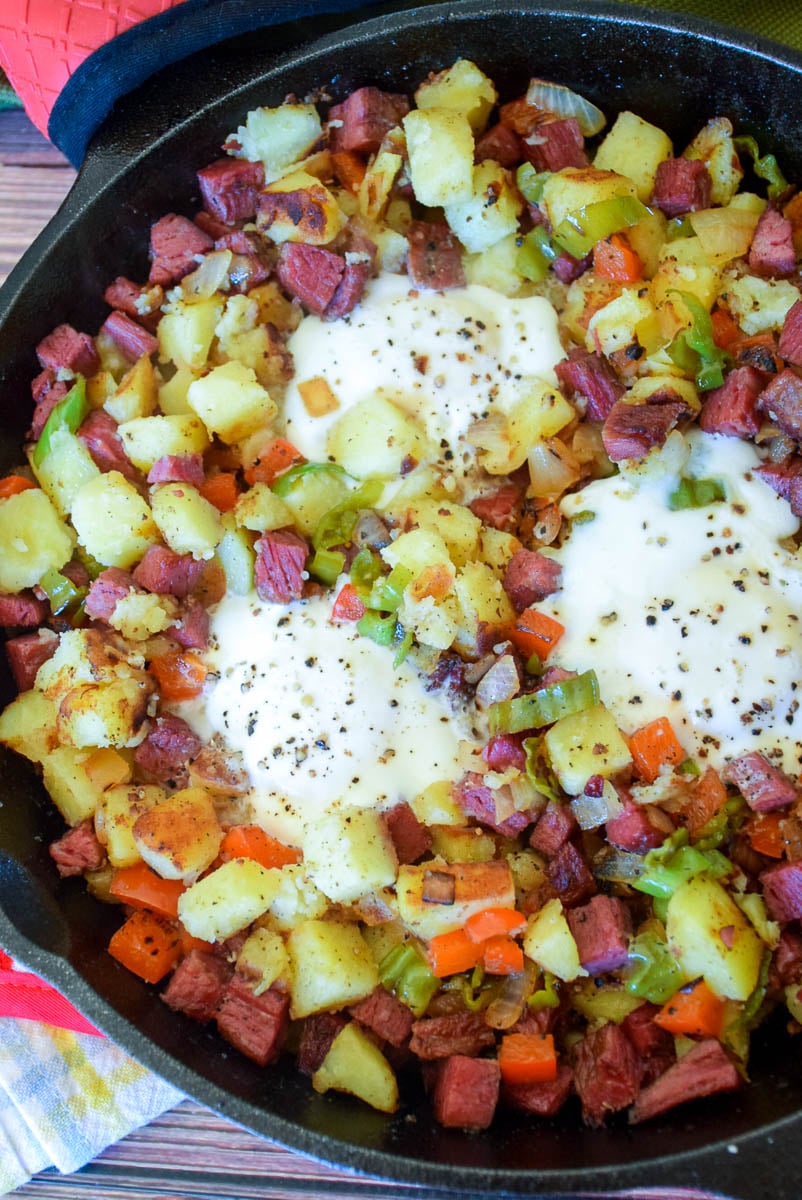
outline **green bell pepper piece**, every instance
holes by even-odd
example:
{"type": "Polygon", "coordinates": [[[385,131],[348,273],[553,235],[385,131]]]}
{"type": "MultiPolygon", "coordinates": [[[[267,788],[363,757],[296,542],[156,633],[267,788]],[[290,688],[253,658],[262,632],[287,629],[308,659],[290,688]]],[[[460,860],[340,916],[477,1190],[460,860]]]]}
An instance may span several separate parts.
{"type": "Polygon", "coordinates": [[[489,711],[490,735],[519,732],[545,727],[564,717],[584,710],[599,702],[600,694],[598,680],[594,671],[590,670],[569,679],[552,684],[535,692],[491,705],[489,711]]]}
{"type": "Polygon", "coordinates": [[[89,412],[89,405],[86,395],[85,379],[79,375],[72,387],[61,400],[57,403],[49,414],[33,452],[32,461],[35,467],[41,466],[50,451],[51,437],[56,430],[65,429],[75,434],[89,412]]]}
{"type": "Polygon", "coordinates": [[[597,242],[637,223],[649,215],[650,211],[639,199],[631,195],[623,195],[592,203],[566,215],[554,231],[553,238],[555,243],[579,260],[589,253],[597,242]]]}

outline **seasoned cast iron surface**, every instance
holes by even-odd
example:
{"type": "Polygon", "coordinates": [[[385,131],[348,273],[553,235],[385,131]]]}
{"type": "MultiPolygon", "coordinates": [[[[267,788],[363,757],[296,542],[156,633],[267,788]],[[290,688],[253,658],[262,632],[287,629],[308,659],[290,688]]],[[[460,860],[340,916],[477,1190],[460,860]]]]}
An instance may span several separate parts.
{"type": "MultiPolygon", "coordinates": [[[[218,155],[221,142],[251,107],[325,87],[336,100],[361,83],[401,90],[462,55],[477,60],[510,99],[532,73],[572,85],[612,115],[626,107],[667,128],[681,147],[710,115],[728,115],[766,150],[778,151],[789,179],[802,179],[802,61],[690,22],[651,24],[642,10],[565,4],[536,10],[465,0],[380,17],[296,51],[308,29],[257,32],[203,53],[156,78],[121,105],[96,141],[72,195],[0,293],[0,471],[14,465],[30,416],[29,381],[37,371],[34,344],[61,320],[94,332],[105,316],[103,286],[118,273],[145,278],[148,227],[163,211],[197,211],[196,170],[218,155]]],[[[85,895],[80,880],[59,881],[45,847],[63,829],[27,764],[6,754],[0,762],[0,943],[56,984],[119,1043],[179,1087],[237,1121],[302,1151],[368,1172],[432,1187],[553,1194],[605,1191],[634,1185],[702,1187],[748,1200],[798,1200],[792,1157],[802,1130],[802,1046],[783,1037],[782,1020],[755,1038],[752,1086],[735,1096],[704,1101],[632,1131],[622,1123],[597,1133],[581,1129],[577,1107],[553,1122],[531,1123],[511,1114],[486,1134],[469,1136],[435,1127],[427,1105],[413,1083],[402,1112],[388,1119],[340,1095],[317,1096],[288,1061],[265,1072],[235,1053],[214,1032],[166,1009],[154,991],[118,966],[103,949],[119,917],[85,895]]],[[[3,664],[0,700],[7,701],[13,692],[3,664]]]]}

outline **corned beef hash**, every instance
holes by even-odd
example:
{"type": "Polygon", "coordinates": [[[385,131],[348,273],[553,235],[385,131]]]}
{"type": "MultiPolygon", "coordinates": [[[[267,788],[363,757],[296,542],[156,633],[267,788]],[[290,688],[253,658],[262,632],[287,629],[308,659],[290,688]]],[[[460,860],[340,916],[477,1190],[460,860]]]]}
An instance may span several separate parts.
{"type": "Polygon", "coordinates": [[[547,1119],[568,1103],[593,1127],[620,1113],[634,1123],[744,1084],[751,1032],[779,1006],[794,1034],[802,1021],[802,754],[799,521],[802,510],[802,200],[771,155],[715,115],[685,148],[629,110],[609,125],[597,107],[560,85],[533,78],[522,96],[502,98],[478,65],[461,59],[405,96],[372,87],[254,110],[199,175],[197,212],[164,214],[151,228],[149,279],[108,281],[109,316],[94,336],[62,323],[38,344],[32,429],[18,470],[0,480],[0,617],[19,694],[0,717],[0,740],[35,763],[68,829],[49,849],[61,876],[82,875],[97,898],[120,906],[109,953],[189,1019],[205,1022],[263,1068],[290,1052],[317,1092],[347,1091],[383,1112],[404,1111],[404,1078],[420,1065],[436,1119],[445,1126],[482,1130],[507,1106],[547,1119]]]}

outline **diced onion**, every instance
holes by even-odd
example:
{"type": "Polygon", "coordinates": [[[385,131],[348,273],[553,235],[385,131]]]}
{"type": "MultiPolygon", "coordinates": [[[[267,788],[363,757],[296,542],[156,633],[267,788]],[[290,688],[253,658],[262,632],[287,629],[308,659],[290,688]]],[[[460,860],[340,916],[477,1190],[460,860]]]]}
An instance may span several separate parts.
{"type": "Polygon", "coordinates": [[[587,137],[597,133],[606,125],[606,119],[602,111],[586,99],[562,85],[536,78],[532,78],[526,94],[527,103],[545,113],[561,118],[576,117],[581,133],[587,137]]]}
{"type": "Polygon", "coordinates": [[[624,812],[623,806],[614,786],[606,779],[600,796],[594,796],[584,793],[574,798],[570,803],[570,807],[581,829],[588,830],[597,828],[624,812]]]}
{"type": "Polygon", "coordinates": [[[640,855],[610,847],[601,852],[593,861],[593,873],[598,880],[617,882],[631,883],[639,878],[642,871],[643,859],[640,855]]]}
{"type": "Polygon", "coordinates": [[[182,279],[181,286],[185,298],[192,297],[198,299],[204,299],[209,297],[226,286],[229,268],[231,263],[232,255],[231,250],[220,250],[206,254],[197,269],[182,279]]]}
{"type": "Polygon", "coordinates": [[[517,665],[512,655],[505,654],[495,662],[493,666],[486,672],[476,688],[476,702],[479,709],[485,710],[492,704],[510,699],[518,693],[520,682],[517,665]]]}
{"type": "Polygon", "coordinates": [[[572,451],[557,438],[546,438],[534,444],[528,453],[528,461],[531,484],[529,492],[536,497],[558,497],[580,478],[580,466],[572,451]]]}
{"type": "Polygon", "coordinates": [[[535,975],[535,968],[531,962],[527,962],[523,971],[506,977],[500,990],[485,1010],[485,1022],[491,1028],[502,1030],[510,1029],[519,1019],[523,1013],[528,996],[532,991],[535,975]]]}

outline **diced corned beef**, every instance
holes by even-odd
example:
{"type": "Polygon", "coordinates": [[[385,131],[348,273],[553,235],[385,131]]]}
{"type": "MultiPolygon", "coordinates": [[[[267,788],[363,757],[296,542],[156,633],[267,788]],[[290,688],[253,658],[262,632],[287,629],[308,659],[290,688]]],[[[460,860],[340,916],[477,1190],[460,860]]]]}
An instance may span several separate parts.
{"type": "Polygon", "coordinates": [[[408,248],[407,263],[408,275],[413,286],[421,289],[442,290],[464,286],[465,280],[460,245],[447,224],[413,221],[407,231],[408,248]]]}
{"type": "Polygon", "coordinates": [[[596,891],[594,878],[578,849],[569,841],[564,844],[546,866],[546,879],[565,905],[572,905],[586,899],[596,891]]]}
{"type": "Polygon", "coordinates": [[[576,819],[568,806],[550,800],[537,822],[529,840],[530,847],[552,858],[569,839],[577,829],[576,819]]]}
{"type": "Polygon", "coordinates": [[[465,662],[455,652],[445,651],[440,657],[435,668],[429,675],[429,681],[426,686],[427,691],[441,689],[452,698],[463,698],[471,694],[471,689],[466,678],[466,669],[465,662]]]}
{"type": "Polygon", "coordinates": [[[49,631],[41,630],[35,633],[21,635],[6,641],[5,648],[11,671],[15,681],[18,691],[23,692],[33,688],[39,668],[55,653],[59,643],[58,636],[49,631]]]}
{"type": "Polygon", "coordinates": [[[43,368],[50,368],[56,372],[63,370],[86,376],[92,375],[99,369],[100,361],[94,341],[88,334],[79,332],[67,323],[55,327],[36,347],[37,356],[43,368]]]}
{"type": "Polygon", "coordinates": [[[220,220],[205,210],[200,210],[193,218],[194,223],[205,233],[209,235],[215,242],[238,227],[237,223],[230,225],[220,220]]]}
{"type": "Polygon", "coordinates": [[[796,440],[802,438],[802,378],[791,368],[786,368],[773,378],[760,394],[757,407],[764,413],[785,433],[796,440]]]}
{"type": "Polygon", "coordinates": [[[538,551],[522,549],[515,552],[507,564],[503,582],[504,589],[518,613],[550,596],[561,587],[562,568],[559,562],[538,551]]]}
{"type": "Polygon", "coordinates": [[[339,319],[349,314],[361,299],[367,282],[372,273],[372,265],[369,261],[349,262],[346,257],[345,267],[342,276],[332,297],[323,314],[325,320],[332,320],[339,319]]]}
{"type": "Polygon", "coordinates": [[[385,812],[384,819],[400,865],[414,863],[431,848],[432,838],[426,826],[421,823],[408,803],[402,802],[385,812]]]}
{"type": "Polygon", "coordinates": [[[493,790],[484,784],[482,776],[473,772],[469,772],[453,786],[451,795],[455,801],[466,814],[472,816],[482,824],[507,837],[514,837],[533,821],[531,814],[517,811],[499,821],[497,817],[495,796],[493,790]]]}
{"type": "Polygon", "coordinates": [[[522,499],[522,490],[517,484],[507,484],[493,492],[477,497],[471,501],[469,506],[472,512],[485,524],[501,531],[510,531],[517,522],[517,515],[522,499]]]}
{"type": "Polygon", "coordinates": [[[255,215],[258,195],[265,183],[265,171],[262,163],[228,157],[216,161],[197,172],[197,176],[204,208],[220,220],[227,223],[250,219],[255,215]]]}
{"type": "Polygon", "coordinates": [[[206,1023],[216,1015],[233,972],[227,961],[218,955],[194,947],[174,971],[161,998],[171,1009],[182,1012],[196,1021],[206,1023]]]}
{"type": "Polygon", "coordinates": [[[568,679],[576,677],[576,672],[566,670],[559,667],[553,666],[548,668],[541,677],[538,689],[550,686],[556,683],[563,682],[568,679]]]}
{"type": "Polygon", "coordinates": [[[213,239],[188,218],[171,213],[159,219],[151,228],[150,241],[151,266],[149,276],[149,282],[164,286],[178,282],[198,266],[199,257],[213,248],[213,239]]]}
{"type": "Polygon", "coordinates": [[[295,243],[286,243],[281,247],[277,267],[278,279],[289,294],[300,301],[309,311],[318,315],[323,314],[334,297],[343,275],[346,264],[344,257],[322,247],[295,243]]]}
{"type": "Polygon", "coordinates": [[[478,163],[489,160],[499,163],[502,167],[510,168],[521,162],[523,155],[520,138],[513,129],[506,125],[497,123],[476,139],[474,161],[478,163]]]}
{"type": "Polygon", "coordinates": [[[575,347],[567,357],[556,364],[555,371],[559,382],[569,395],[579,395],[585,398],[587,405],[587,417],[592,420],[605,420],[615,404],[624,395],[624,385],[618,380],[609,363],[601,354],[575,347]]]}
{"type": "Polygon", "coordinates": [[[802,917],[802,861],[779,863],[761,873],[760,880],[766,905],[771,916],[776,921],[785,922],[802,917]]]}
{"type": "Polygon", "coordinates": [[[515,1108],[533,1115],[548,1117],[555,1116],[560,1110],[570,1094],[573,1083],[573,1071],[567,1064],[559,1063],[556,1077],[553,1081],[529,1084],[505,1084],[502,1089],[502,1100],[515,1108]]]}
{"type": "Polygon", "coordinates": [[[410,1048],[417,1057],[426,1061],[446,1058],[453,1055],[477,1056],[481,1050],[495,1045],[495,1035],[484,1020],[481,1013],[458,1012],[446,1016],[426,1018],[414,1022],[412,1026],[412,1037],[410,1048]]]}
{"type": "Polygon", "coordinates": [[[351,1013],[359,1023],[369,1029],[380,1038],[394,1046],[398,1047],[404,1044],[410,1036],[415,1018],[410,1009],[382,986],[378,986],[370,995],[351,1008],[351,1013]]]}
{"type": "Polygon", "coordinates": [[[573,1053],[574,1085],[582,1103],[583,1117],[588,1124],[595,1127],[602,1125],[608,1115],[629,1106],[637,1097],[640,1084],[640,1064],[634,1047],[619,1026],[609,1023],[590,1033],[575,1045],[573,1053]]]}
{"type": "Polygon", "coordinates": [[[289,994],[274,985],[257,997],[253,987],[240,975],[235,973],[226,988],[216,1018],[219,1031],[236,1049],[263,1067],[274,1061],[278,1056],[285,1040],[289,1024],[289,994]]]}
{"type": "Polygon", "coordinates": [[[111,415],[102,409],[95,409],[89,413],[79,428],[77,435],[86,447],[95,463],[102,472],[118,471],[128,480],[136,480],[142,478],[127,456],[117,432],[117,423],[111,415]]]}
{"type": "Polygon", "coordinates": [[[202,742],[185,720],[171,714],[161,714],[154,721],[146,737],[134,751],[134,760],[138,767],[150,777],[159,782],[174,782],[183,780],[186,776],[188,763],[201,751],[202,742]]]}
{"type": "Polygon", "coordinates": [[[321,1012],[310,1015],[303,1021],[297,1059],[297,1067],[303,1074],[312,1075],[320,1068],[334,1040],[348,1022],[345,1016],[338,1012],[321,1012]]]}
{"type": "Polygon", "coordinates": [[[566,251],[561,251],[551,264],[551,270],[562,283],[569,284],[582,276],[590,267],[592,263],[592,253],[580,259],[575,258],[566,251]]]}
{"type": "Polygon", "coordinates": [[[665,215],[670,218],[709,207],[711,202],[712,181],[708,168],[700,161],[681,157],[665,160],[658,165],[652,196],[652,203],[662,210],[665,215]]]}
{"type": "Polygon", "coordinates": [[[794,454],[780,463],[765,463],[753,469],[755,473],[774,491],[789,503],[792,513],[797,516],[802,516],[802,458],[794,454]]]}
{"type": "Polygon", "coordinates": [[[794,930],[787,928],[782,930],[778,944],[773,954],[771,968],[772,973],[782,987],[802,981],[802,935],[794,930]]]}
{"type": "Polygon", "coordinates": [[[121,311],[114,311],[106,319],[101,328],[101,332],[106,334],[114,342],[121,354],[131,362],[135,362],[144,355],[152,356],[159,348],[159,343],[156,337],[136,321],[121,311]]]}
{"type": "Polygon", "coordinates": [[[790,274],[796,266],[796,255],[793,242],[793,227],[790,221],[774,208],[768,206],[759,218],[748,255],[748,264],[751,271],[762,276],[782,276],[790,274]]]}
{"type": "Polygon", "coordinates": [[[487,1129],[492,1122],[498,1101],[500,1082],[500,1069],[497,1059],[480,1059],[456,1055],[449,1058],[438,1066],[433,1097],[434,1118],[444,1127],[478,1131],[487,1129]]]}
{"type": "Polygon", "coordinates": [[[537,172],[550,172],[559,171],[566,167],[581,168],[588,164],[583,134],[575,117],[569,117],[555,120],[538,125],[530,134],[522,139],[522,148],[524,156],[535,168],[537,172]]]}
{"type": "Polygon", "coordinates": [[[157,324],[161,314],[159,310],[164,299],[163,289],[157,285],[139,285],[123,276],[119,276],[105,289],[104,299],[110,308],[121,311],[136,321],[140,322],[150,328],[157,324]]]}
{"type": "Polygon", "coordinates": [[[255,567],[256,590],[261,599],[285,604],[302,596],[304,583],[303,572],[310,549],[305,540],[289,530],[267,531],[255,544],[257,555],[255,567]]]}
{"type": "Polygon", "coordinates": [[[16,594],[0,594],[0,625],[7,627],[34,628],[42,624],[50,614],[50,607],[47,601],[37,598],[31,591],[27,590],[16,594]]]}
{"type": "Polygon", "coordinates": [[[739,756],[726,765],[722,773],[724,780],[736,786],[752,810],[758,812],[766,812],[786,807],[800,797],[794,784],[784,773],[774,766],[760,752],[749,752],[739,756]]]}
{"type": "Polygon", "coordinates": [[[730,371],[722,386],[708,392],[704,401],[699,418],[700,427],[706,432],[741,438],[753,438],[759,430],[761,423],[757,410],[757,400],[765,385],[765,378],[753,366],[741,366],[730,371]]]}
{"type": "Polygon", "coordinates": [[[186,598],[196,586],[204,567],[203,562],[196,560],[190,555],[182,555],[162,546],[150,546],[139,564],[134,568],[133,577],[135,583],[151,593],[168,594],[180,599],[186,598]]]}
{"type": "Polygon", "coordinates": [[[31,384],[31,390],[35,405],[29,437],[35,441],[39,439],[40,435],[50,413],[55,406],[67,393],[69,386],[65,381],[57,379],[55,372],[48,367],[35,377],[31,384]]]}
{"type": "Polygon", "coordinates": [[[621,1023],[621,1028],[632,1043],[639,1057],[641,1069],[640,1083],[642,1088],[650,1083],[665,1071],[676,1059],[674,1036],[654,1022],[654,1017],[660,1010],[659,1005],[645,1002],[629,1013],[621,1023]]]}
{"type": "Polygon", "coordinates": [[[208,611],[197,599],[190,597],[184,603],[180,620],[176,625],[171,627],[169,631],[171,637],[182,646],[189,649],[205,649],[208,645],[209,640],[210,620],[208,611]]]}
{"type": "Polygon", "coordinates": [[[229,266],[228,275],[232,290],[239,293],[244,293],[266,281],[272,273],[272,265],[266,256],[253,254],[234,254],[229,266]]]}
{"type": "Polygon", "coordinates": [[[385,92],[375,87],[365,86],[354,91],[343,102],[332,107],[328,115],[330,127],[330,143],[333,150],[370,154],[378,150],[383,139],[389,130],[399,125],[409,110],[409,100],[405,95],[385,92]]]}
{"type": "Polygon", "coordinates": [[[621,849],[638,854],[643,854],[660,845],[665,839],[665,832],[658,829],[651,823],[646,806],[639,805],[628,799],[624,799],[624,812],[606,822],[606,835],[608,842],[621,849]]]}
{"type": "Polygon", "coordinates": [[[568,911],[567,919],[578,948],[580,962],[590,975],[595,976],[620,969],[627,962],[631,928],[630,914],[625,904],[619,898],[596,894],[587,904],[568,911]]]}
{"type": "Polygon", "coordinates": [[[617,462],[627,459],[643,459],[653,447],[664,445],[668,434],[686,412],[684,404],[673,402],[654,404],[630,404],[619,400],[610,411],[602,428],[602,439],[605,450],[612,461],[617,462]]]}
{"type": "Polygon", "coordinates": [[[204,483],[205,477],[203,458],[200,452],[175,455],[167,455],[160,458],[152,465],[147,477],[147,483],[152,484],[178,482],[186,483],[198,488],[204,483]]]}
{"type": "Polygon", "coordinates": [[[709,1038],[698,1043],[653,1082],[643,1089],[634,1104],[630,1114],[630,1122],[637,1123],[658,1116],[674,1107],[687,1101],[723,1092],[735,1090],[741,1086],[742,1078],[718,1040],[709,1038]]]}
{"type": "Polygon", "coordinates": [[[88,587],[91,581],[89,573],[83,563],[76,559],[72,559],[60,568],[60,572],[79,588],[88,587]]]}
{"type": "Polygon", "coordinates": [[[795,302],[786,314],[779,338],[778,351],[781,357],[791,364],[797,366],[802,366],[802,299],[795,302]]]}
{"type": "Polygon", "coordinates": [[[91,584],[85,602],[86,614],[94,620],[99,620],[109,623],[118,603],[132,592],[138,590],[130,573],[120,568],[111,567],[102,571],[91,584]]]}
{"type": "Polygon", "coordinates": [[[526,766],[526,753],[523,748],[520,735],[512,734],[500,734],[491,738],[482,750],[482,757],[492,771],[502,773],[512,768],[524,770],[526,766]]]}
{"type": "Polygon", "coordinates": [[[104,863],[106,856],[104,848],[97,839],[92,820],[87,819],[71,829],[62,837],[49,846],[49,853],[56,865],[60,876],[64,877],[80,875],[89,870],[96,870],[104,863]]]}

